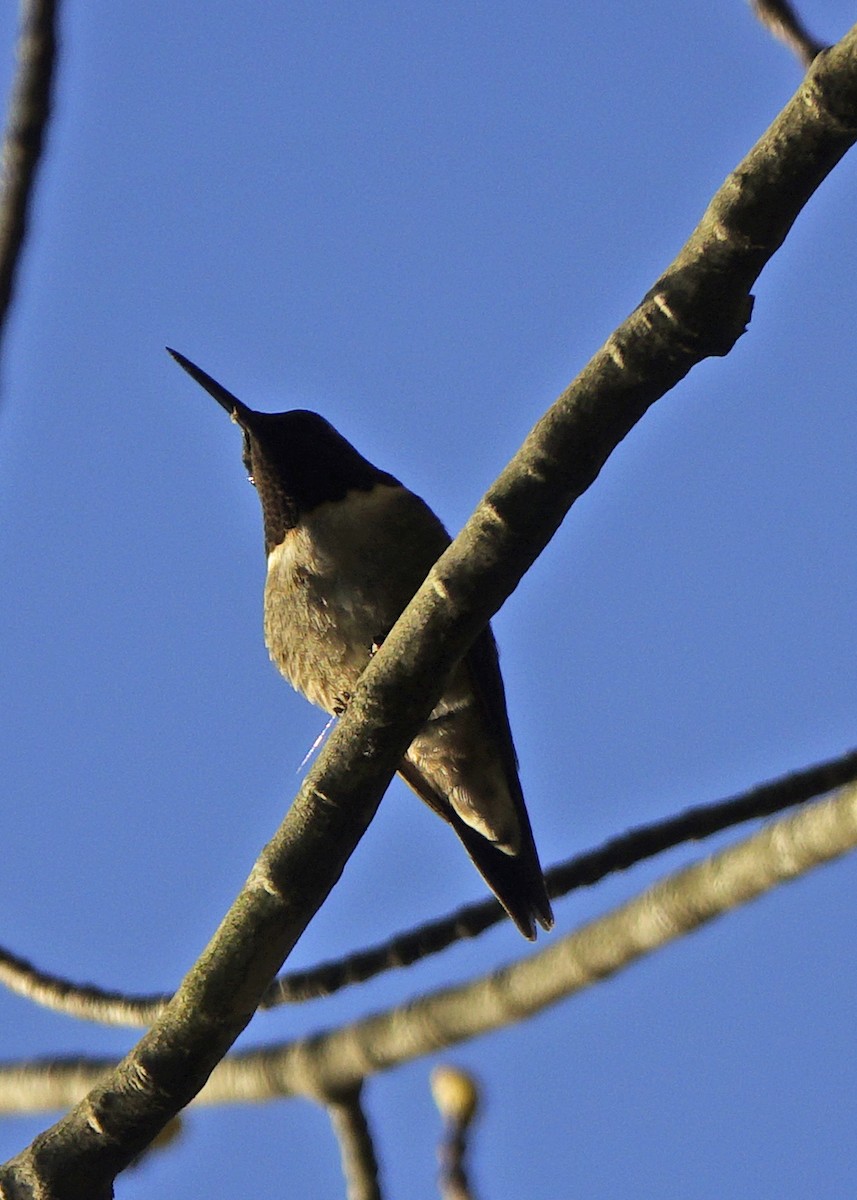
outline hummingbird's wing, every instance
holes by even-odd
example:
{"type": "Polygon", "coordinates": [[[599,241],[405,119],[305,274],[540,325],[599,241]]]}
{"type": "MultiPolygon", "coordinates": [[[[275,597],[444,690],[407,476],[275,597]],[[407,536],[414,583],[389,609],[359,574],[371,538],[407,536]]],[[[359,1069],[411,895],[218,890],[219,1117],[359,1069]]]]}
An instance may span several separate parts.
{"type": "Polygon", "coordinates": [[[462,819],[428,773],[409,757],[400,766],[399,773],[420,798],[452,826],[475,865],[522,933],[529,939],[535,938],[535,921],[547,930],[553,926],[553,916],[518,776],[516,756],[506,709],[505,696],[496,647],[490,628],[486,628],[479,636],[462,662],[484,720],[486,737],[490,737],[492,754],[496,754],[513,804],[518,828],[518,845],[515,853],[508,853],[462,819]]]}

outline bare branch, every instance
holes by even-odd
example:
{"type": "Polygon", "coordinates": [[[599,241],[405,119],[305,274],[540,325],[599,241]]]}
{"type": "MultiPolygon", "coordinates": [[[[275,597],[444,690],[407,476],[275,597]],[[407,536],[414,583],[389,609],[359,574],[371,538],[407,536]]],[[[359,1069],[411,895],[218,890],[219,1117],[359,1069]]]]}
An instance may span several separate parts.
{"type": "Polygon", "coordinates": [[[787,0],[750,0],[752,11],[769,32],[793,51],[805,68],[809,68],[817,55],[828,48],[826,44],[818,41],[810,35],[794,8],[787,0]]]}
{"type": "Polygon", "coordinates": [[[2,178],[0,182],[0,335],[4,327],[13,294],[17,266],[25,238],[36,173],[41,155],[50,112],[56,53],[56,18],[57,0],[23,0],[21,7],[17,73],[14,82],[2,152],[2,178]]]}
{"type": "MultiPolygon", "coordinates": [[[[82,1200],[110,1193],[112,1179],[199,1089],[251,1017],[267,985],[334,884],[372,816],[408,745],[436,702],[448,672],[548,542],[572,503],[593,482],[610,453],[653,403],[707,355],[727,353],[743,329],[751,308],[749,288],[784,238],[805,202],[857,137],[857,34],[857,29],[816,61],[793,99],[718,192],[685,248],[640,304],[539,423],[432,571],[365,671],[346,711],[283,822],[215,935],[152,1030],[80,1104],[0,1170],[0,1195],[37,1193],[45,1200],[82,1200]]],[[[332,1081],[331,1086],[349,1086],[366,1072],[332,1081]]]]}
{"type": "MultiPolygon", "coordinates": [[[[611,840],[598,849],[572,857],[546,871],[551,898],[556,899],[690,840],[698,841],[743,822],[770,815],[822,795],[857,778],[857,749],[844,755],[780,777],[716,804],[697,806],[666,820],[637,828],[611,840]]],[[[463,939],[472,939],[506,918],[504,910],[492,899],[465,906],[446,917],[399,934],[383,943],[303,971],[280,976],[266,991],[259,1009],[320,998],[435,954],[463,939]]],[[[0,948],[0,984],[40,1005],[81,1019],[110,1025],[147,1026],[155,1021],[171,998],[169,994],[136,995],[79,984],[41,970],[10,951],[0,948]]]]}
{"type": "MultiPolygon", "coordinates": [[[[784,776],[717,803],[693,807],[674,817],[637,828],[611,840],[598,849],[571,858],[545,872],[551,899],[558,899],[581,887],[592,886],[608,875],[628,868],[688,841],[698,841],[743,822],[768,816],[815,798],[857,779],[857,749],[839,757],[784,776]]],[[[493,898],[463,907],[450,916],[399,935],[391,941],[336,961],[277,978],[269,989],[260,1007],[269,1008],[282,1003],[321,997],[351,985],[363,982],[389,969],[404,967],[445,949],[459,940],[472,938],[508,918],[493,898]]]]}
{"type": "MultiPolygon", "coordinates": [[[[627,903],[525,959],[467,984],[438,991],[343,1027],[294,1042],[231,1055],[218,1066],[196,1100],[201,1104],[249,1103],[300,1095],[327,1103],[330,1095],[356,1086],[369,1076],[521,1021],[593,985],[716,918],[857,848],[857,784],[851,784],[835,795],[778,820],[743,841],[661,881],[627,903]]],[[[73,1104],[113,1065],[108,1058],[9,1063],[0,1069],[0,1114],[46,1111],[73,1104]]]]}
{"type": "Polygon", "coordinates": [[[379,1170],[372,1137],[361,1101],[361,1087],[359,1086],[326,1103],[333,1128],[339,1143],[343,1174],[345,1179],[347,1200],[383,1200],[379,1180],[379,1170]]]}
{"type": "Polygon", "coordinates": [[[440,991],[287,1048],[267,1063],[274,1085],[284,1092],[344,1086],[370,1071],[380,1071],[532,1017],[536,1013],[612,975],[639,959],[776,887],[857,848],[857,784],[850,784],[834,796],[775,821],[745,840],[663,880],[624,905],[527,958],[474,982],[440,991]]]}
{"type": "Polygon", "coordinates": [[[79,984],[60,976],[42,970],[26,959],[0,946],[0,983],[13,993],[26,997],[41,1006],[80,1019],[102,1024],[135,1027],[148,1027],[163,1012],[172,994],[134,995],[104,989],[88,984],[79,984]]]}

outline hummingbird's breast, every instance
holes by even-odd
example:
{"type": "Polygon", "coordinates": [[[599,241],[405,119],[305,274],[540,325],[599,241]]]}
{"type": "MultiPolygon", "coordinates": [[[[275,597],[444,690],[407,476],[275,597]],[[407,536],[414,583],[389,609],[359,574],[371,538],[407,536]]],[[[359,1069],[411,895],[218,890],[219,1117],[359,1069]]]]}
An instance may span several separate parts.
{"type": "Polygon", "coordinates": [[[371,657],[372,647],[382,641],[450,539],[440,522],[420,499],[402,487],[381,482],[368,491],[352,490],[344,499],[320,504],[303,517],[269,553],[264,609],[266,642],[272,659],[292,685],[320,708],[332,713],[346,701],[371,657]]]}
{"type": "MultiPolygon", "coordinates": [[[[352,490],[343,500],[321,503],[304,516],[269,553],[265,600],[265,636],[271,658],[291,684],[317,706],[331,713],[345,706],[371,656],[373,647],[381,643],[450,540],[442,524],[421,500],[402,486],[380,483],[368,491],[352,490]]],[[[454,669],[440,700],[406,755],[440,805],[451,804],[462,820],[507,853],[515,853],[520,843],[520,824],[493,732],[478,704],[465,665],[454,669]]]]}

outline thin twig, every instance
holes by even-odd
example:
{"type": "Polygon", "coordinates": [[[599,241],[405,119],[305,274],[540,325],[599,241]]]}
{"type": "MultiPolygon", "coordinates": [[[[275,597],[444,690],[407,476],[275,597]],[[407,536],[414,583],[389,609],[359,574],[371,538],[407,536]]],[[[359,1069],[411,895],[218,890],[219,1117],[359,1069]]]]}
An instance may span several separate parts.
{"type": "Polygon", "coordinates": [[[811,36],[793,7],[787,0],[750,0],[752,10],[758,19],[769,32],[793,51],[804,67],[808,69],[818,54],[829,47],[811,36]]]}
{"type": "Polygon", "coordinates": [[[57,0],[23,0],[21,7],[20,30],[17,53],[18,65],[13,86],[2,152],[2,177],[0,181],[0,335],[3,330],[13,294],[16,272],[27,230],[36,174],[43,148],[50,112],[57,49],[56,20],[57,0]]]}
{"type": "Polygon", "coordinates": [[[474,1200],[474,1194],[471,1188],[466,1162],[469,1139],[468,1130],[458,1125],[449,1124],[445,1126],[438,1150],[440,1169],[438,1181],[439,1189],[442,1200],[474,1200]]]}
{"type": "MultiPolygon", "coordinates": [[[[595,849],[553,866],[546,874],[551,898],[557,899],[688,841],[698,841],[743,822],[764,817],[811,800],[857,778],[857,749],[842,756],[778,778],[718,803],[693,807],[670,819],[633,829],[595,849]]],[[[472,939],[507,918],[503,909],[492,899],[465,906],[445,918],[426,923],[375,946],[303,971],[283,975],[273,982],[259,1006],[263,1009],[320,998],[438,953],[463,939],[472,939]]],[[[0,984],[40,1005],[81,1019],[110,1025],[149,1026],[170,1000],[170,994],[133,995],[76,983],[41,970],[22,958],[0,947],[0,984]]]]}
{"type": "Polygon", "coordinates": [[[362,1085],[358,1086],[325,1103],[339,1145],[342,1168],[346,1184],[347,1200],[383,1200],[379,1180],[379,1168],[373,1141],[361,1099],[362,1085]]]}

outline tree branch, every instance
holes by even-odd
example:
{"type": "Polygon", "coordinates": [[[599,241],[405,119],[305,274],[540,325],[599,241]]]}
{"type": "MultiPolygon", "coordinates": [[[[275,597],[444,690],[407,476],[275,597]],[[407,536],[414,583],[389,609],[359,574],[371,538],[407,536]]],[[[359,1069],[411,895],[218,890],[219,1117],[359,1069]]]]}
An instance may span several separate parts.
{"type": "MultiPolygon", "coordinates": [[[[219,1065],[196,1100],[199,1104],[250,1103],[299,1095],[327,1103],[329,1096],[358,1086],[366,1077],[524,1020],[595,984],[716,918],[857,848],[857,782],[834,795],[771,823],[750,837],[655,884],[641,895],[527,958],[463,985],[440,990],[345,1026],[297,1041],[231,1055],[219,1065]]],[[[19,1113],[45,1111],[75,1103],[113,1064],[107,1058],[9,1063],[0,1068],[0,1112],[19,1113]]]]}
{"type": "Polygon", "coordinates": [[[23,0],[20,12],[20,30],[17,53],[18,67],[13,87],[2,150],[2,179],[0,183],[0,334],[4,328],[12,298],[17,268],[26,234],[36,175],[50,114],[57,44],[55,27],[57,0],[23,0]]]}
{"type": "MultiPolygon", "coordinates": [[[[746,821],[770,815],[822,795],[857,778],[857,749],[838,757],[780,777],[718,803],[696,806],[665,820],[633,829],[592,851],[574,856],[545,872],[551,898],[559,898],[688,841],[698,841],[746,821]]],[[[302,971],[280,976],[269,986],[258,1008],[264,1009],[321,998],[438,953],[461,940],[472,939],[507,918],[503,909],[492,898],[463,907],[447,916],[399,934],[385,942],[302,971]]],[[[44,971],[11,952],[0,947],[0,984],[44,1007],[81,1019],[111,1025],[150,1026],[169,1003],[171,994],[135,995],[76,983],[44,971]]]]}
{"type": "Polygon", "coordinates": [[[336,1098],[327,1102],[327,1108],[339,1145],[343,1173],[346,1183],[347,1200],[383,1200],[379,1180],[379,1169],[371,1133],[361,1101],[361,1087],[359,1086],[336,1098]]]}
{"type": "Polygon", "coordinates": [[[0,1196],[39,1195],[45,1200],[109,1197],[114,1176],[198,1090],[249,1020],[269,982],[332,887],[367,826],[408,744],[435,704],[450,669],[545,546],[572,503],[596,477],[610,453],[652,404],[706,355],[728,353],[751,312],[749,288],[785,236],[804,203],[854,141],[857,106],[857,29],[815,61],[795,97],[719,191],[684,249],[647,296],[543,418],[437,564],[364,673],[345,714],[224,921],[155,1026],[126,1057],[77,1107],[0,1170],[0,1196]]]}
{"type": "MultiPolygon", "coordinates": [[[[611,874],[622,871],[688,841],[699,841],[743,822],[769,816],[832,791],[857,779],[857,749],[844,755],[789,774],[714,804],[697,806],[668,819],[637,828],[608,841],[598,849],[575,856],[550,868],[546,873],[550,897],[557,900],[582,887],[591,886],[611,874]]],[[[280,1003],[320,997],[371,978],[389,969],[404,967],[439,952],[458,941],[473,938],[508,917],[493,898],[463,907],[446,918],[425,924],[386,943],[340,960],[276,979],[259,1007],[270,1008],[280,1003]]]]}

